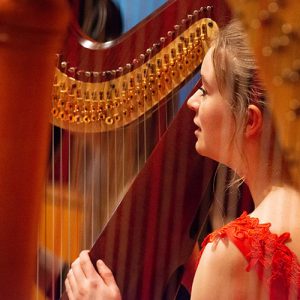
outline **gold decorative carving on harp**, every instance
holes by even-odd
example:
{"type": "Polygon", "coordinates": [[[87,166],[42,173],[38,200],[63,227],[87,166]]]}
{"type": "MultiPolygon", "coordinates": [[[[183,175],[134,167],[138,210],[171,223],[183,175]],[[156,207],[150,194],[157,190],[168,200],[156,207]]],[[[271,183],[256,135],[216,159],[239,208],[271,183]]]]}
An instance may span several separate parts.
{"type": "MultiPolygon", "coordinates": [[[[200,230],[206,218],[211,199],[206,199],[215,167],[214,162],[199,157],[194,150],[192,114],[184,106],[164,136],[162,136],[168,125],[169,98],[174,98],[175,92],[199,69],[202,59],[219,25],[225,23],[229,14],[225,4],[219,4],[212,9],[213,1],[176,1],[168,2],[146,20],[117,40],[106,44],[97,43],[83,36],[74,22],[71,27],[65,46],[60,56],[54,80],[52,118],[54,124],[62,128],[68,147],[58,151],[58,157],[71,150],[71,158],[67,158],[67,182],[52,175],[43,216],[47,221],[41,228],[41,240],[43,232],[51,239],[42,243],[68,263],[75,259],[81,249],[90,247],[95,241],[98,234],[102,230],[101,237],[91,250],[91,257],[94,262],[97,257],[101,256],[114,271],[124,299],[148,299],[171,298],[176,294],[186,261],[191,253],[200,230]],[[152,147],[142,145],[145,139],[155,135],[148,144],[160,141],[148,160],[152,147]],[[95,225],[87,213],[97,215],[101,220],[95,225]],[[48,218],[57,207],[60,217],[48,218]],[[60,232],[63,237],[60,242],[55,237],[55,232],[60,232]],[[103,202],[104,208],[99,208],[98,202],[103,202]],[[177,248],[171,255],[170,248],[177,248]],[[159,257],[160,264],[158,265],[155,257],[159,257]],[[78,152],[74,156],[73,147],[78,152]],[[101,174],[100,165],[105,171],[101,174]],[[173,236],[169,237],[169,229],[173,236]]],[[[51,293],[55,293],[57,279],[53,270],[51,293]]],[[[59,168],[63,170],[64,159],[59,158],[59,168]]],[[[63,290],[63,279],[58,284],[58,289],[63,290]]],[[[171,111],[177,105],[171,104],[171,111]]],[[[41,260],[46,258],[41,254],[41,260]]]]}
{"type": "MultiPolygon", "coordinates": [[[[178,88],[198,69],[204,54],[217,31],[217,24],[209,18],[201,18],[204,12],[196,10],[193,14],[189,15],[184,26],[176,25],[173,31],[169,31],[166,37],[161,37],[158,42],[141,54],[130,63],[112,70],[99,71],[96,64],[93,69],[79,70],[66,61],[60,61],[60,68],[56,69],[53,98],[53,124],[74,131],[86,131],[99,132],[115,130],[132,122],[148,112],[171,93],[178,88]]],[[[97,44],[93,44],[96,49],[97,44]]],[[[99,49],[101,44],[98,44],[99,49]]]]}

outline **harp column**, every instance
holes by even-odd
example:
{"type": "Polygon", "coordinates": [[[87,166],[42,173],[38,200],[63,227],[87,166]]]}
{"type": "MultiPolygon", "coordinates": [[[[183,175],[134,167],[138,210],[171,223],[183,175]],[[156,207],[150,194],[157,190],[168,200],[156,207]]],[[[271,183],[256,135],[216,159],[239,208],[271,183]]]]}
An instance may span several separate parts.
{"type": "Polygon", "coordinates": [[[35,271],[37,230],[39,219],[39,208],[42,201],[49,145],[49,115],[51,103],[51,88],[54,74],[55,56],[62,42],[69,16],[69,8],[66,0],[0,0],[0,95],[1,99],[0,112],[0,217],[1,221],[0,232],[0,290],[2,299],[32,299],[35,271]]]}

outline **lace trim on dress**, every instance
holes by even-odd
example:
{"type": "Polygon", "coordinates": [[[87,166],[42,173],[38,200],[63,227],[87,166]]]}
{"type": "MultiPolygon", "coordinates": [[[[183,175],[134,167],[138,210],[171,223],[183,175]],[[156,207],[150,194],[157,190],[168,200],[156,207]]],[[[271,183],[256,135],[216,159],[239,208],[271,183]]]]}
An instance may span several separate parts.
{"type": "Polygon", "coordinates": [[[208,235],[204,240],[202,244],[202,252],[207,243],[217,242],[222,238],[227,237],[238,247],[248,261],[247,271],[254,269],[258,272],[259,277],[265,281],[271,290],[285,289],[288,295],[290,289],[297,290],[297,295],[300,289],[300,266],[296,256],[285,244],[290,238],[290,233],[286,232],[280,235],[275,234],[270,232],[270,223],[260,224],[258,219],[250,216],[244,211],[241,216],[218,230],[208,235]]]}

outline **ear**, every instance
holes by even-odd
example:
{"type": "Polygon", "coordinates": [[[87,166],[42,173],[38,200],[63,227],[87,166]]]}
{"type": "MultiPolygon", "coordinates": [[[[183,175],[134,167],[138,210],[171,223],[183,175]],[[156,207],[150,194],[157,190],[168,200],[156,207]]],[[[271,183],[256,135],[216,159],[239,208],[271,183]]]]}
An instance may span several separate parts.
{"type": "Polygon", "coordinates": [[[255,105],[251,104],[248,107],[248,119],[246,124],[245,133],[246,137],[251,137],[255,136],[259,133],[260,133],[262,128],[263,122],[263,118],[261,110],[255,105]]]}

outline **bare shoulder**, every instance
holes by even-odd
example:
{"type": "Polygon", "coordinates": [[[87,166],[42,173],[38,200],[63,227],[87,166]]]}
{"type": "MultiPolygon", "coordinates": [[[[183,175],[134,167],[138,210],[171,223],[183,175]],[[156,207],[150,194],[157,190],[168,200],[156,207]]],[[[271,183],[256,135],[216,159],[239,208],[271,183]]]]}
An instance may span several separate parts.
{"type": "Polygon", "coordinates": [[[280,235],[285,232],[290,233],[291,237],[290,241],[286,243],[289,248],[300,258],[300,195],[298,191],[294,189],[284,187],[286,188],[275,188],[269,193],[265,199],[251,214],[251,216],[258,218],[260,223],[271,223],[270,231],[275,234],[280,235]]]}
{"type": "Polygon", "coordinates": [[[246,272],[247,262],[245,258],[236,246],[227,238],[222,238],[217,242],[207,244],[204,250],[195,275],[192,290],[192,300],[205,299],[227,299],[264,299],[264,294],[265,292],[262,287],[257,275],[254,271],[246,272]]]}

